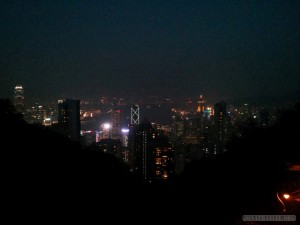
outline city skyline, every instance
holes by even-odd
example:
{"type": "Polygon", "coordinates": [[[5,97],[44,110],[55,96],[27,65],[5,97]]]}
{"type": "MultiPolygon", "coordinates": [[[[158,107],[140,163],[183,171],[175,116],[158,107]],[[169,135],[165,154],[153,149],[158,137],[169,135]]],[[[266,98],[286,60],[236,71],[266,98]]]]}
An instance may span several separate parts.
{"type": "Polygon", "coordinates": [[[300,5],[298,1],[273,2],[267,1],[230,1],[226,3],[215,1],[144,1],[116,1],[100,2],[96,1],[84,2],[79,1],[41,2],[37,1],[23,2],[6,1],[1,8],[0,42],[1,40],[0,98],[13,97],[12,88],[19,84],[23,85],[27,99],[50,100],[45,98],[83,98],[103,95],[116,96],[141,96],[156,95],[174,98],[203,95],[216,101],[238,98],[253,98],[266,100],[289,97],[299,98],[300,70],[299,60],[300,56],[300,33],[298,28],[300,17],[298,10],[300,5]]]}

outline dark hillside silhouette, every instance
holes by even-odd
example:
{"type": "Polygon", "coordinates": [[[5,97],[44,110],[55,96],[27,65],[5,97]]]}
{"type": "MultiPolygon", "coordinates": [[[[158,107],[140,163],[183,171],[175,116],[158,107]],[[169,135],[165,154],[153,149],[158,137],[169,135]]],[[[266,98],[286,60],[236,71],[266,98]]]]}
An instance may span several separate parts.
{"type": "MultiPolygon", "coordinates": [[[[271,214],[278,213],[274,196],[278,188],[287,176],[287,163],[299,163],[300,157],[300,120],[300,108],[298,103],[293,110],[284,112],[277,125],[268,129],[249,128],[242,138],[235,138],[227,148],[227,152],[213,159],[203,159],[188,165],[182,175],[167,183],[153,183],[146,185],[140,184],[124,165],[113,156],[98,151],[92,147],[83,150],[79,144],[74,143],[50,130],[40,126],[30,125],[22,120],[22,116],[16,113],[8,100],[0,100],[1,140],[1,160],[3,168],[3,187],[2,191],[8,209],[21,209],[21,212],[31,210],[47,218],[56,216],[61,213],[66,216],[66,210],[71,211],[72,216],[83,215],[83,211],[89,211],[93,217],[102,220],[106,217],[112,219],[111,215],[130,216],[123,219],[130,221],[137,215],[141,216],[150,220],[160,218],[160,221],[173,222],[183,219],[187,224],[193,222],[208,224],[230,224],[246,214],[271,214]]],[[[299,177],[295,176],[295,184],[300,181],[299,177]]]]}
{"type": "Polygon", "coordinates": [[[132,184],[134,180],[126,167],[117,160],[114,156],[93,150],[83,150],[79,144],[71,141],[47,128],[40,126],[27,124],[22,118],[22,115],[15,113],[14,108],[8,100],[4,99],[0,100],[1,144],[1,159],[3,171],[2,192],[7,197],[6,202],[8,206],[13,207],[17,206],[25,210],[29,208],[40,213],[46,213],[53,207],[62,210],[65,208],[80,210],[82,206],[91,207],[95,204],[106,206],[116,201],[119,203],[126,202],[124,193],[135,190],[132,184]]]}
{"type": "MultiPolygon", "coordinates": [[[[298,102],[294,109],[283,112],[281,117],[277,125],[268,129],[250,128],[246,131],[242,138],[235,138],[227,147],[227,152],[214,159],[204,159],[198,162],[191,163],[185,170],[180,180],[180,195],[186,207],[186,212],[194,212],[194,216],[201,212],[204,218],[211,219],[211,224],[214,220],[219,223],[240,218],[245,214],[255,215],[260,214],[278,214],[276,206],[280,203],[276,202],[275,195],[282,183],[288,175],[287,166],[291,163],[300,163],[300,108],[298,102]],[[190,200],[198,204],[196,208],[189,204],[190,200]]],[[[296,183],[300,184],[300,173],[294,177],[296,183]]]]}

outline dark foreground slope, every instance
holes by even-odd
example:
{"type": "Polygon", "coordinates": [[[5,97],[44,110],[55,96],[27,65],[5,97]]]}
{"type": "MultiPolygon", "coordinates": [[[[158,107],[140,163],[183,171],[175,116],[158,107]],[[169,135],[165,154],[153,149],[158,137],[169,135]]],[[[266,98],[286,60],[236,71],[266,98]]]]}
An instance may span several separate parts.
{"type": "MultiPolygon", "coordinates": [[[[7,100],[0,100],[1,137],[2,193],[5,213],[12,220],[19,219],[30,221],[72,221],[82,219],[86,222],[91,219],[101,222],[108,221],[112,223],[117,222],[145,223],[145,221],[160,223],[164,222],[169,223],[181,222],[187,224],[197,222],[197,224],[232,224],[246,214],[279,214],[280,206],[274,196],[288,175],[287,169],[287,163],[299,163],[300,155],[300,135],[299,127],[300,109],[298,104],[292,111],[287,112],[277,126],[267,129],[252,129],[247,131],[243,137],[235,139],[228,148],[227,152],[214,159],[205,159],[192,163],[185,169],[184,173],[168,183],[163,183],[142,184],[129,172],[128,168],[118,161],[115,157],[93,150],[83,150],[79,144],[71,142],[63,137],[45,128],[26,124],[18,114],[14,113],[13,108],[7,100]]],[[[299,173],[293,176],[293,186],[300,185],[299,173]]]]}

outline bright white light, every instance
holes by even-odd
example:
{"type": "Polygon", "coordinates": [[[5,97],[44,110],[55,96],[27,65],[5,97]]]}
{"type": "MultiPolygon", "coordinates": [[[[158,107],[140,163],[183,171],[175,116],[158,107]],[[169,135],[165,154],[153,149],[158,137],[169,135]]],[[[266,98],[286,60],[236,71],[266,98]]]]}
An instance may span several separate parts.
{"type": "Polygon", "coordinates": [[[129,131],[129,129],[125,129],[125,128],[121,130],[123,133],[128,133],[129,131]]]}
{"type": "Polygon", "coordinates": [[[282,196],[286,199],[289,199],[290,197],[290,195],[289,194],[285,194],[282,196]]]}
{"type": "Polygon", "coordinates": [[[104,129],[110,129],[111,127],[112,126],[108,123],[104,123],[103,125],[104,129]]]}

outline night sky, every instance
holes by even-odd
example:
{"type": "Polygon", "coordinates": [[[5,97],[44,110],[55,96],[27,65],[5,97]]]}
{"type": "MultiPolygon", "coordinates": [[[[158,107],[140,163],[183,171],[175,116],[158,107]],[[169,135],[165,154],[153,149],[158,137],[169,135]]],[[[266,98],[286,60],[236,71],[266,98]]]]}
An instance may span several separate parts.
{"type": "Polygon", "coordinates": [[[11,97],[15,84],[24,85],[26,98],[43,99],[66,97],[96,97],[100,95],[125,96],[140,95],[157,95],[169,97],[196,96],[203,94],[209,98],[260,97],[285,95],[300,92],[300,1],[276,0],[204,1],[155,0],[119,1],[114,0],[100,1],[66,1],[62,0],[52,1],[7,0],[1,1],[0,14],[0,97],[11,97]]]}

